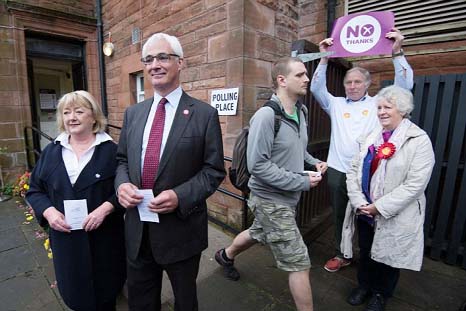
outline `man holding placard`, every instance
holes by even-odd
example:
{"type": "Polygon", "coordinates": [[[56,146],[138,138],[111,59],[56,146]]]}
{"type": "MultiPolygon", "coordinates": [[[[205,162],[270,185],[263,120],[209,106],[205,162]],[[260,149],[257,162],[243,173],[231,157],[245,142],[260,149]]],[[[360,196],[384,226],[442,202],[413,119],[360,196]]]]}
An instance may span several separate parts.
{"type": "MultiPolygon", "coordinates": [[[[335,272],[342,268],[351,264],[351,258],[344,258],[340,249],[341,237],[343,222],[348,201],[346,182],[346,174],[350,167],[352,158],[358,150],[357,140],[361,135],[369,133],[378,124],[377,109],[372,97],[368,95],[367,91],[371,83],[370,73],[366,69],[359,67],[354,67],[347,71],[343,81],[346,97],[336,97],[328,92],[326,84],[327,79],[326,74],[328,57],[322,57],[311,82],[311,91],[322,108],[329,116],[331,120],[331,136],[328,160],[328,183],[330,194],[330,199],[334,215],[335,231],[335,249],[336,255],[327,262],[324,267],[328,272],[335,272]]],[[[404,37],[398,29],[394,28],[385,34],[385,38],[393,40],[392,49],[392,56],[395,72],[395,84],[409,90],[413,88],[413,72],[404,55],[402,48],[404,37]]],[[[319,50],[324,53],[329,51],[334,43],[334,38],[326,38],[319,43],[319,50]]]]}

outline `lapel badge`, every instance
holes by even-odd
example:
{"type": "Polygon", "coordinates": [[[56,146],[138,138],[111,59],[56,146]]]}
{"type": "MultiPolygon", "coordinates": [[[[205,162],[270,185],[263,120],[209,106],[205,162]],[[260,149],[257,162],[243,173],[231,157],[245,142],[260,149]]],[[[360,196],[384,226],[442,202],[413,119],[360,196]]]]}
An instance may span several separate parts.
{"type": "Polygon", "coordinates": [[[185,109],[184,111],[183,109],[183,114],[187,116],[189,114],[189,110],[185,109]]]}
{"type": "Polygon", "coordinates": [[[100,174],[96,173],[95,176],[96,178],[100,178],[102,176],[100,174]]]}

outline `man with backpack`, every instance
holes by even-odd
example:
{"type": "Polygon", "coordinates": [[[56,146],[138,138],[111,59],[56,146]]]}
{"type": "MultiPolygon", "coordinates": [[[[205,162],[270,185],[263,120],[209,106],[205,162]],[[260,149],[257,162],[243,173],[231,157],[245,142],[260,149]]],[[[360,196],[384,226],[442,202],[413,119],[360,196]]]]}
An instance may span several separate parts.
{"type": "Polygon", "coordinates": [[[308,251],[295,220],[296,207],[302,192],[318,185],[327,168],[327,164],[312,157],[306,150],[308,142],[306,120],[306,109],[298,101],[299,97],[305,95],[308,87],[309,80],[305,66],[299,59],[287,57],[277,60],[272,70],[272,78],[276,92],[268,103],[257,111],[251,119],[247,147],[247,167],[251,175],[248,184],[251,193],[247,204],[255,216],[252,226],[238,235],[230,246],[216,252],[215,259],[224,268],[225,276],[232,280],[239,280],[239,274],[234,265],[234,258],[240,253],[258,242],[269,245],[274,256],[279,269],[289,272],[289,286],[298,310],[313,310],[312,294],[309,276],[310,261],[308,251]],[[280,126],[275,135],[275,115],[280,115],[280,126]],[[305,163],[316,167],[317,171],[304,171],[305,163]],[[273,106],[277,106],[280,113],[275,112],[273,106]]]}

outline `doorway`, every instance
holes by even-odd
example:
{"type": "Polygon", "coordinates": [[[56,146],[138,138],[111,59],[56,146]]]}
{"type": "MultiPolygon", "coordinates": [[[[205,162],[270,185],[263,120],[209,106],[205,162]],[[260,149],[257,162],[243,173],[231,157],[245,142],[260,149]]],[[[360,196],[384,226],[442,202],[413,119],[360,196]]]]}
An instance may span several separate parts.
{"type": "MultiPolygon", "coordinates": [[[[57,137],[59,133],[56,122],[56,108],[59,98],[65,94],[74,90],[72,76],[71,72],[72,68],[72,63],[68,61],[64,61],[48,59],[31,58],[33,73],[33,95],[37,102],[35,109],[32,113],[35,114],[38,122],[38,128],[47,135],[53,138],[57,137]]],[[[50,142],[47,138],[41,136],[40,143],[41,150],[50,142]]]]}
{"type": "Polygon", "coordinates": [[[59,133],[56,121],[56,109],[58,101],[64,94],[77,90],[87,90],[85,75],[84,50],[84,42],[70,40],[69,38],[45,37],[40,34],[34,33],[26,36],[26,49],[28,72],[29,92],[31,107],[31,112],[32,126],[39,131],[34,131],[33,138],[34,149],[41,152],[46,145],[50,142],[50,138],[55,139],[59,133]]]}

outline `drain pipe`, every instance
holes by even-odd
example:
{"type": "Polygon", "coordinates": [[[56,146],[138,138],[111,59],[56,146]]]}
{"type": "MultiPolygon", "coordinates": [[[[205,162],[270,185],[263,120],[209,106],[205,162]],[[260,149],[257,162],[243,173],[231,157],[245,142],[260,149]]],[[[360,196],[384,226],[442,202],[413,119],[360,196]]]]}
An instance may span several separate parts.
{"type": "Polygon", "coordinates": [[[101,104],[103,113],[107,118],[108,116],[107,95],[106,88],[105,65],[104,57],[103,52],[103,35],[102,14],[101,7],[102,5],[101,0],[97,0],[96,3],[97,26],[98,44],[99,69],[100,78],[101,98],[101,104]]]}
{"type": "Polygon", "coordinates": [[[334,21],[335,21],[336,4],[336,0],[328,0],[327,3],[327,37],[330,37],[334,21]]]}

